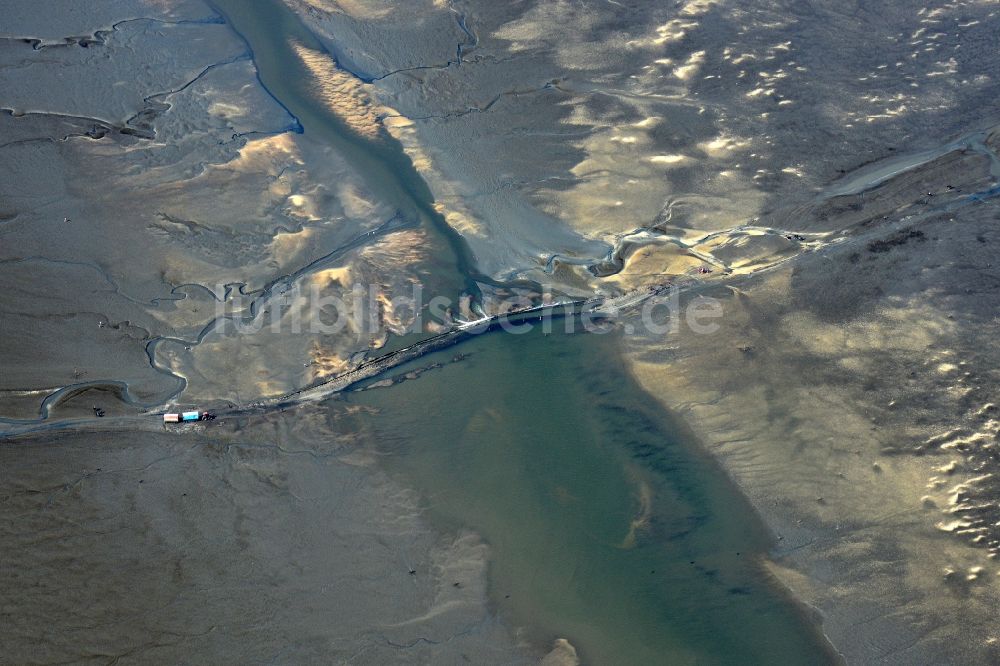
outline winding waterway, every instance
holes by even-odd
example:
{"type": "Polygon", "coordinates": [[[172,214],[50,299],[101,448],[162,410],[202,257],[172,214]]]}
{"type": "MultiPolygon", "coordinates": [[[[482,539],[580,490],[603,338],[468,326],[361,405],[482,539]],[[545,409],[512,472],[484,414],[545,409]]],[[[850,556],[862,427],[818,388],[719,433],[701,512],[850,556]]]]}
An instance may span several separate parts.
{"type": "MultiPolygon", "coordinates": [[[[760,563],[770,541],[747,503],[713,462],[633,384],[622,368],[614,335],[547,334],[537,329],[525,335],[493,333],[476,337],[461,346],[467,358],[389,387],[349,394],[346,401],[373,407],[344,421],[371,438],[390,472],[422,493],[429,516],[445,531],[473,529],[491,548],[490,591],[502,619],[519,628],[543,650],[558,636],[570,640],[586,663],[823,663],[833,659],[814,621],[776,587],[760,563]]],[[[398,143],[384,135],[374,140],[355,134],[319,100],[293,43],[326,53],[319,41],[280,2],[216,0],[214,4],[249,45],[263,85],[298,119],[307,138],[329,144],[343,155],[377,196],[427,227],[437,261],[428,290],[449,295],[476,292],[476,283],[484,281],[467,246],[434,209],[431,193],[398,143]]],[[[448,358],[440,352],[413,362],[413,368],[448,358]]],[[[339,411],[344,404],[335,400],[328,408],[339,411]]]]}

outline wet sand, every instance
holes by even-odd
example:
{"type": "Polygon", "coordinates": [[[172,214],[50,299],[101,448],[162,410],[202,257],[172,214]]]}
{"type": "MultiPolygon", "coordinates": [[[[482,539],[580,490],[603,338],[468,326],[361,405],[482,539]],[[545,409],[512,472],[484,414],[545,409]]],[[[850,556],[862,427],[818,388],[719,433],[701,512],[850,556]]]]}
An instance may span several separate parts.
{"type": "Polygon", "coordinates": [[[537,663],[529,648],[516,643],[485,607],[486,548],[472,533],[439,534],[428,526],[415,494],[386,477],[340,424],[320,410],[300,410],[296,415],[217,425],[211,429],[184,433],[114,432],[50,434],[5,443],[1,450],[4,507],[0,531],[5,553],[0,650],[8,663],[173,663],[207,659],[219,663],[460,663],[465,655],[480,655],[496,663],[537,663]]]}
{"type": "Polygon", "coordinates": [[[86,15],[58,10],[45,23],[16,10],[2,34],[0,257],[3,274],[0,427],[36,433],[2,441],[5,553],[5,653],[21,661],[178,661],[197,651],[225,661],[512,662],[721,661],[744,657],[807,663],[829,658],[820,630],[849,662],[996,662],[996,522],[992,247],[998,177],[992,7],[900,3],[846,13],[835,2],[739,9],[722,2],[581,7],[565,4],[311,2],[220,5],[230,22],[202,3],[116,3],[86,15]],[[646,335],[637,317],[620,323],[625,336],[477,337],[465,357],[440,356],[346,399],[165,434],[141,412],[174,401],[242,404],[295,391],[398,345],[406,324],[391,307],[415,284],[447,296],[513,293],[612,294],[669,280],[722,302],[717,333],[646,335]],[[311,290],[342,297],[354,282],[378,285],[378,306],[360,316],[365,326],[333,335],[240,325],[291,321],[311,290]],[[144,592],[132,605],[119,601],[124,590],[144,592]]]}
{"type": "Polygon", "coordinates": [[[844,241],[724,290],[706,285],[704,290],[723,301],[722,329],[701,337],[683,329],[668,341],[633,337],[630,351],[641,385],[666,399],[666,403],[696,429],[780,536],[775,573],[824,614],[824,629],[849,661],[990,663],[997,658],[991,609],[997,604],[996,557],[1000,543],[995,532],[997,497],[992,481],[994,439],[992,350],[983,337],[991,335],[996,272],[990,247],[997,212],[982,193],[993,184],[993,161],[971,149],[936,158],[861,194],[833,198],[792,212],[804,226],[842,224],[844,241]],[[665,361],[675,372],[659,372],[665,361]]]}
{"type": "MultiPolygon", "coordinates": [[[[834,2],[738,9],[725,2],[691,2],[669,7],[648,3],[586,7],[564,3],[518,7],[469,3],[440,9],[435,20],[469,28],[471,41],[455,28],[461,58],[425,58],[426,68],[411,68],[408,43],[358,66],[375,77],[374,89],[410,120],[408,149],[427,157],[423,172],[437,196],[453,208],[484,263],[500,274],[530,275],[568,288],[615,290],[669,278],[704,280],[704,294],[721,300],[723,330],[715,335],[626,336],[628,363],[644,388],[681,416],[720,459],[776,534],[779,577],[822,611],[824,628],[850,661],[990,663],[996,659],[992,612],[997,588],[992,525],[1000,515],[992,489],[993,449],[991,323],[994,262],[989,258],[998,179],[991,53],[983,48],[997,12],[987,7],[899,3],[850,11],[834,2]],[[548,230],[551,242],[508,249],[519,225],[548,230]],[[580,232],[576,246],[563,248],[566,227],[580,232]],[[600,241],[604,250],[580,251],[582,240],[600,241]]],[[[380,30],[399,41],[423,29],[365,2],[342,13],[311,11],[308,20],[348,50],[380,30]]]]}

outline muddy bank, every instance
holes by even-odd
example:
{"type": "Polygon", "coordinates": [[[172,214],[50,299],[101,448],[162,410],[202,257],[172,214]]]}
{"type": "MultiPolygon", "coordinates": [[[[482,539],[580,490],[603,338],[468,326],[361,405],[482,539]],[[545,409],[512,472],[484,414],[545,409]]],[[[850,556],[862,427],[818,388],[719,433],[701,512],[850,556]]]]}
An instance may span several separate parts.
{"type": "Polygon", "coordinates": [[[428,528],[415,495],[380,473],[360,443],[319,409],[287,417],[250,420],[200,433],[107,432],[23,438],[0,447],[5,514],[0,522],[0,544],[6,554],[2,599],[4,627],[0,649],[10,662],[61,663],[100,659],[122,663],[179,662],[199,654],[224,663],[363,661],[367,663],[456,662],[468,654],[487,655],[497,663],[534,663],[542,656],[516,643],[485,608],[486,547],[475,534],[458,532],[444,538],[428,528]]]}
{"type": "Polygon", "coordinates": [[[999,496],[996,487],[995,355],[992,346],[998,267],[994,259],[996,209],[977,194],[993,183],[990,160],[975,151],[947,154],[860,195],[838,196],[792,213],[803,226],[840,224],[841,240],[759,276],[702,287],[701,293],[720,300],[724,312],[718,332],[698,335],[684,328],[664,338],[635,336],[627,340],[632,366],[641,383],[688,422],[744,489],[776,534],[775,574],[823,614],[823,628],[849,661],[881,660],[890,663],[991,663],[998,658],[992,610],[998,602],[999,496]]]}
{"type": "Polygon", "coordinates": [[[198,653],[219,662],[291,661],[459,662],[464,654],[486,655],[502,663],[538,662],[548,649],[526,649],[486,606],[486,548],[470,531],[437,532],[425,521],[414,494],[375,469],[349,431],[313,411],[293,418],[222,423],[211,433],[170,434],[139,411],[173,398],[242,401],[289,392],[342,370],[385,342],[394,327],[390,295],[454,280],[419,225],[371,187],[340,152],[304,133],[302,123],[262,85],[245,42],[204,3],[122,3],[82,14],[68,10],[12,14],[0,46],[5,92],[0,95],[0,269],[3,273],[0,418],[31,420],[49,414],[58,427],[0,443],[0,494],[6,507],[0,529],[4,553],[1,652],[13,662],[180,662],[198,653]],[[358,327],[339,335],[282,326],[308,298],[349,295],[352,284],[376,285],[373,307],[357,315],[358,327]]]}
{"type": "MultiPolygon", "coordinates": [[[[199,3],[117,4],[85,17],[70,12],[43,27],[16,13],[2,43],[0,266],[5,275],[0,416],[29,418],[51,406],[82,430],[4,442],[4,496],[12,510],[1,535],[16,560],[4,607],[15,609],[8,655],[55,660],[100,656],[176,661],[190,645],[251,660],[386,660],[538,659],[554,642],[561,657],[631,655],[720,658],[750,651],[808,661],[814,627],[777,595],[769,575],[733,562],[743,548],[717,548],[716,531],[749,526],[740,498],[713,512],[713,483],[685,487],[663,433],[615,403],[617,354],[567,344],[496,359],[505,338],[470,361],[413,370],[349,404],[380,409],[379,421],[331,408],[233,421],[213,435],[195,428],[177,436],[99,425],[93,402],[124,424],[140,407],[169,400],[250,402],[283,395],[342,373],[407,329],[392,304],[417,284],[436,294],[536,291],[541,283],[588,297],[680,277],[724,305],[717,335],[644,336],[637,320],[623,343],[628,367],[650,394],[681,416],[738,483],[775,534],[771,572],[818,611],[824,629],[850,660],[995,662],[996,530],[992,234],[998,173],[992,124],[995,14],[990,6],[901,4],[847,13],[836,2],[743,9],[726,2],[640,3],[629,12],[561,3],[417,3],[402,9],[378,0],[330,4],[290,2],[306,25],[275,3],[260,15],[239,4],[241,29],[199,3]],[[312,295],[344,297],[355,283],[376,286],[376,306],[338,335],[293,328],[312,295]],[[376,453],[406,462],[390,478],[369,464],[376,453]],[[549,590],[531,578],[557,561],[549,590]],[[351,437],[374,431],[381,446],[365,447],[351,437]],[[573,394],[575,386],[604,387],[598,397],[573,394]],[[118,603],[118,593],[139,588],[140,601],[118,603]],[[562,388],[574,409],[551,399],[562,388]],[[495,371],[507,382],[476,383],[495,371]]],[[[753,552],[770,546],[754,531],[753,552]]]]}

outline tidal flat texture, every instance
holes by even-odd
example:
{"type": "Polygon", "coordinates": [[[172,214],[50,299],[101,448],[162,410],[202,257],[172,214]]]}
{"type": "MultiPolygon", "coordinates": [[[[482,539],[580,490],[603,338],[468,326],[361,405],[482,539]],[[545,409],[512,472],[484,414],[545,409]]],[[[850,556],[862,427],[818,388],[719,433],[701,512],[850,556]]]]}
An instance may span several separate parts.
{"type": "Polygon", "coordinates": [[[100,3],[0,0],[0,553],[0,663],[73,663],[997,663],[1000,532],[998,365],[1000,130],[996,2],[838,2],[370,0],[110,0],[100,3]],[[466,336],[452,349],[410,354],[356,383],[336,380],[385,354],[500,313],[509,302],[536,307],[584,299],[605,303],[600,330],[567,332],[578,315],[466,336]],[[165,426],[162,413],[208,409],[217,419],[165,426]]]}

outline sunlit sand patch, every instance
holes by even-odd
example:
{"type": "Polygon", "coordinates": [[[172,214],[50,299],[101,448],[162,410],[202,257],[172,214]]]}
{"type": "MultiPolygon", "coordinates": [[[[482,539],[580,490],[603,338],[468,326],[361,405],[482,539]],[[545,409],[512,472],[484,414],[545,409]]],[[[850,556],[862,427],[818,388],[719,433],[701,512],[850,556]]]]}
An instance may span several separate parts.
{"type": "Polygon", "coordinates": [[[656,29],[657,37],[652,39],[652,43],[656,45],[681,41],[687,34],[691,28],[697,27],[697,23],[693,21],[674,19],[656,29]]]}
{"type": "Polygon", "coordinates": [[[514,53],[531,50],[545,36],[545,29],[540,22],[522,19],[506,24],[494,32],[495,37],[506,40],[510,42],[509,50],[514,53]]]}
{"type": "Polygon", "coordinates": [[[268,249],[270,255],[281,265],[290,265],[298,258],[312,248],[311,238],[315,235],[315,230],[310,227],[304,227],[296,232],[279,232],[273,238],[268,249]]]}
{"type": "Polygon", "coordinates": [[[579,666],[580,662],[575,648],[568,640],[561,638],[557,638],[554,643],[553,648],[540,662],[540,666],[579,666]]]}
{"type": "MultiPolygon", "coordinates": [[[[347,307],[352,318],[348,337],[357,337],[360,313],[367,323],[362,327],[371,330],[378,329],[379,333],[374,340],[384,341],[383,330],[399,335],[406,333],[413,324],[418,313],[413,308],[414,293],[411,288],[416,285],[416,278],[405,275],[379,281],[378,275],[371,275],[366,267],[366,271],[354,271],[350,265],[318,272],[311,277],[310,284],[315,288],[331,289],[346,301],[341,307],[347,307]],[[363,272],[366,276],[360,293],[354,291],[359,285],[352,279],[363,272]],[[359,307],[364,308],[364,312],[354,312],[359,307]]],[[[391,264],[394,259],[401,256],[390,249],[387,257],[379,257],[380,264],[391,264]]],[[[372,255],[365,256],[370,263],[372,255]]]]}
{"type": "Polygon", "coordinates": [[[464,205],[461,197],[455,196],[448,196],[442,201],[435,203],[435,209],[443,215],[447,224],[465,237],[485,237],[485,228],[464,205]]]}
{"type": "Polygon", "coordinates": [[[336,184],[336,196],[348,217],[360,219],[369,219],[377,214],[380,204],[357,183],[349,181],[341,181],[336,184]]]}
{"type": "Polygon", "coordinates": [[[699,70],[705,59],[706,51],[698,51],[691,54],[685,62],[685,64],[674,69],[673,73],[675,77],[682,80],[686,80],[694,76],[699,70]]]}
{"type": "Polygon", "coordinates": [[[273,136],[258,138],[247,141],[239,151],[239,157],[226,165],[237,170],[245,170],[258,167],[262,162],[277,161],[303,163],[292,134],[282,133],[273,136]]]}
{"type": "Polygon", "coordinates": [[[747,98],[752,98],[770,96],[775,93],[775,89],[770,87],[762,86],[754,89],[744,94],[747,98]]]}
{"type": "Polygon", "coordinates": [[[880,113],[867,115],[863,118],[870,123],[879,120],[889,119],[906,113],[908,110],[907,106],[904,104],[894,108],[886,108],[880,113]]]}
{"type": "Polygon", "coordinates": [[[648,121],[651,116],[640,122],[616,125],[592,116],[584,103],[574,105],[573,112],[566,122],[571,124],[607,128],[578,143],[587,155],[570,170],[579,180],[570,190],[551,192],[552,201],[542,201],[539,206],[552,216],[568,221],[574,228],[585,233],[603,235],[625,233],[655,218],[663,204],[662,193],[650,192],[649,181],[660,180],[663,166],[683,167],[683,157],[676,159],[671,155],[656,156],[643,154],[651,142],[649,132],[655,128],[656,120],[648,121]]]}
{"type": "Polygon", "coordinates": [[[256,317],[250,322],[244,310],[242,323],[226,325],[212,332],[197,346],[170,344],[158,349],[158,360],[189,380],[184,396],[189,400],[226,399],[239,403],[261,397],[271,397],[289,392],[316,380],[348,369],[356,352],[372,346],[370,338],[384,339],[384,331],[373,321],[365,303],[355,297],[347,283],[351,273],[350,267],[338,267],[306,276],[295,287],[261,303],[256,317]],[[329,310],[318,311],[322,306],[331,306],[329,310]]]}
{"type": "Polygon", "coordinates": [[[310,381],[315,381],[321,379],[339,375],[351,369],[352,365],[349,359],[340,353],[328,349],[318,339],[309,347],[310,381]]]}
{"type": "Polygon", "coordinates": [[[213,115],[217,115],[228,119],[231,118],[241,117],[247,115],[247,109],[233,104],[219,101],[213,101],[208,108],[208,112],[213,115]]]}
{"type": "MultiPolygon", "coordinates": [[[[661,47],[665,44],[671,44],[679,42],[683,40],[690,30],[698,26],[698,22],[687,19],[673,19],[655,28],[655,36],[649,36],[631,40],[627,42],[627,46],[641,48],[661,47]]],[[[660,64],[671,64],[669,62],[660,64]]]]}
{"type": "Polygon", "coordinates": [[[651,395],[667,396],[669,406],[683,414],[768,517],[786,512],[784,520],[777,518],[777,552],[788,558],[767,566],[799,596],[822,608],[849,608],[863,598],[862,607],[879,601],[879,594],[866,594],[873,581],[891,581],[903,591],[899,602],[910,614],[937,618],[975,606],[990,607],[992,597],[973,598],[948,594],[946,586],[982,580],[996,569],[987,565],[988,553],[965,548],[939,532],[979,539],[972,531],[981,528],[963,512],[973,502],[962,494],[987,479],[955,480],[950,478],[926,493],[927,458],[878,457],[878,446],[894,441],[894,433],[874,429],[866,405],[855,402],[841,386],[824,384],[824,361],[797,362],[803,344],[822,359],[838,359],[841,349],[855,349],[854,358],[877,359],[892,348],[907,355],[923,352],[949,324],[916,303],[907,304],[904,313],[873,315],[867,324],[847,323],[850,341],[838,335],[838,324],[796,323],[797,312],[777,321],[769,321],[770,303],[779,304],[792,283],[790,269],[767,277],[766,286],[726,300],[719,335],[680,335],[634,347],[628,364],[651,395]],[[838,586],[802,573],[836,562],[838,586]],[[893,562],[906,562],[905,568],[888,567],[857,570],[862,563],[884,560],[889,553],[893,562]],[[943,518],[916,519],[939,506],[955,512],[943,518]],[[908,330],[930,317],[930,329],[915,335],[908,330]],[[809,380],[796,379],[808,367],[809,380]]]}
{"type": "Polygon", "coordinates": [[[332,282],[338,283],[342,286],[350,285],[353,273],[351,266],[346,265],[340,267],[330,268],[319,270],[313,273],[310,277],[311,283],[325,286],[332,282]]]}
{"type": "Polygon", "coordinates": [[[645,40],[628,39],[624,33],[606,33],[597,37],[590,37],[600,20],[600,14],[569,0],[554,0],[536,4],[517,18],[498,27],[491,35],[495,38],[509,42],[508,51],[516,53],[550,47],[555,60],[563,70],[588,71],[601,69],[600,63],[603,59],[620,58],[622,51],[641,43],[645,40]],[[560,34],[573,34],[574,39],[563,39],[560,34]],[[551,30],[554,25],[559,27],[558,31],[551,30]]]}
{"type": "MultiPolygon", "coordinates": [[[[250,292],[279,275],[291,273],[321,256],[323,247],[335,248],[390,218],[394,211],[386,205],[375,203],[337,155],[315,147],[296,134],[288,132],[277,135],[253,138],[234,145],[231,159],[210,165],[196,175],[186,179],[174,177],[153,188],[130,181],[129,188],[142,193],[141,211],[146,211],[145,233],[155,244],[161,278],[171,284],[199,283],[219,292],[217,285],[245,281],[250,292]]],[[[168,323],[179,311],[154,309],[153,315],[168,323]]],[[[120,179],[108,198],[120,196],[124,187],[120,179]]]]}
{"type": "Polygon", "coordinates": [[[650,162],[655,164],[672,166],[682,164],[690,159],[684,155],[675,154],[673,155],[654,155],[647,158],[650,162]]]}
{"type": "Polygon", "coordinates": [[[763,268],[792,255],[798,251],[798,245],[779,234],[752,229],[747,229],[729,234],[721,234],[691,248],[701,254],[708,255],[723,264],[734,274],[746,273],[763,268]]]}
{"type": "Polygon", "coordinates": [[[757,56],[753,53],[745,52],[737,54],[733,47],[726,46],[723,50],[722,54],[723,60],[732,65],[737,66],[753,60],[757,60],[757,56]]]}
{"type": "Polygon", "coordinates": [[[298,194],[290,194],[287,198],[288,205],[285,212],[292,217],[296,217],[309,222],[314,222],[322,219],[318,216],[315,201],[312,196],[296,193],[298,194]]]}
{"type": "Polygon", "coordinates": [[[700,16],[705,14],[714,6],[720,4],[720,0],[688,0],[680,7],[680,14],[686,16],[700,16]]]}
{"type": "MultiPolygon", "coordinates": [[[[263,396],[274,396],[282,394],[289,389],[289,385],[271,378],[263,377],[255,383],[256,395],[263,396]]],[[[258,373],[263,374],[268,371],[262,368],[258,373]]]]}
{"type": "MultiPolygon", "coordinates": [[[[655,222],[658,227],[669,226],[673,234],[679,226],[714,230],[729,227],[756,214],[765,197],[751,181],[733,180],[733,175],[705,175],[706,160],[696,160],[685,152],[660,152],[654,133],[661,122],[661,116],[650,114],[640,99],[628,104],[644,115],[643,119],[629,123],[614,123],[594,114],[585,100],[573,100],[572,111],[564,123],[600,129],[577,144],[587,155],[570,170],[579,180],[572,188],[557,190],[539,198],[538,206],[551,215],[567,221],[574,229],[613,242],[614,236],[655,222]],[[692,196],[671,191],[672,176],[664,183],[663,170],[678,171],[678,178],[689,179],[694,172],[702,176],[703,194],[692,196]],[[686,201],[679,214],[667,215],[666,207],[674,198],[686,201]]],[[[739,152],[749,147],[750,141],[723,133],[712,139],[698,143],[696,147],[710,159],[732,161],[739,152]]]]}
{"type": "Polygon", "coordinates": [[[809,313],[801,311],[786,315],[782,323],[790,335],[815,354],[838,355],[843,353],[870,352],[889,350],[923,352],[931,344],[942,336],[955,330],[955,323],[922,303],[914,302],[907,307],[882,310],[879,317],[838,324],[823,323],[809,313]]]}
{"type": "Polygon", "coordinates": [[[383,121],[386,129],[392,137],[399,141],[417,171],[425,178],[435,195],[434,209],[443,216],[450,227],[464,236],[471,237],[484,237],[486,231],[484,226],[466,204],[460,189],[460,184],[447,178],[441,169],[436,168],[433,158],[425,151],[414,123],[393,110],[383,121]]]}
{"type": "Polygon", "coordinates": [[[417,170],[422,172],[426,171],[432,166],[432,162],[421,146],[416,130],[415,123],[394,109],[385,107],[386,114],[382,121],[384,126],[393,137],[404,144],[407,153],[417,170]]]}
{"type": "Polygon", "coordinates": [[[572,26],[577,34],[585,34],[594,23],[594,17],[587,11],[566,0],[554,0],[553,2],[539,3],[526,12],[519,18],[500,26],[493,34],[494,37],[510,42],[509,51],[516,52],[532,49],[553,39],[551,25],[572,26]]]}
{"type": "Polygon", "coordinates": [[[646,286],[662,284],[672,276],[684,275],[704,265],[704,262],[672,242],[641,247],[632,252],[625,260],[623,268],[620,272],[604,279],[604,282],[618,285],[624,291],[646,286]]]}
{"type": "Polygon", "coordinates": [[[301,302],[303,316],[318,317],[323,325],[333,325],[335,315],[337,324],[343,323],[343,328],[332,335],[322,335],[322,344],[316,340],[310,344],[310,357],[315,360],[321,356],[325,359],[319,366],[346,363],[346,359],[359,344],[363,347],[363,330],[372,328],[369,312],[357,310],[368,306],[363,299],[367,298],[367,293],[354,293],[355,279],[359,272],[353,264],[320,270],[308,276],[300,293],[305,298],[325,299],[330,302],[312,300],[301,302]],[[331,316],[329,320],[323,318],[327,315],[331,316]],[[326,307],[330,308],[329,312],[324,311],[326,307]]]}
{"type": "Polygon", "coordinates": [[[314,9],[331,13],[342,13],[356,18],[373,19],[383,18],[393,13],[394,5],[383,0],[300,0],[314,9]]]}
{"type": "Polygon", "coordinates": [[[636,122],[631,125],[634,127],[641,128],[645,129],[646,128],[654,127],[659,125],[663,122],[663,118],[660,116],[649,116],[641,120],[636,122]]]}
{"type": "MultiPolygon", "coordinates": [[[[872,464],[872,472],[881,476],[886,489],[899,493],[895,500],[928,510],[941,509],[946,515],[936,521],[937,528],[986,551],[964,553],[949,546],[949,555],[933,567],[920,569],[923,576],[945,563],[950,571],[968,570],[965,580],[980,580],[980,574],[972,572],[978,564],[960,563],[976,557],[995,558],[1000,546],[984,518],[995,511],[996,481],[976,465],[983,465],[1000,439],[1000,425],[992,417],[997,407],[986,401],[966,407],[978,387],[969,384],[977,375],[973,363],[959,351],[941,347],[945,340],[961,340],[961,329],[932,293],[921,292],[919,297],[884,296],[882,305],[861,316],[838,322],[819,322],[810,314],[810,325],[802,325],[803,312],[788,314],[777,326],[795,342],[782,339],[767,343],[781,348],[781,356],[746,345],[744,364],[752,364],[756,372],[766,367],[755,362],[758,353],[768,355],[770,364],[787,355],[796,359],[805,347],[811,355],[811,367],[831,360],[861,377],[884,372],[886,356],[921,358],[927,393],[954,394],[951,404],[959,407],[954,419],[966,410],[981,422],[977,428],[955,428],[927,440],[921,451],[948,455],[948,462],[930,467],[924,460],[892,458],[897,467],[904,463],[909,469],[905,483],[897,479],[885,481],[887,470],[884,459],[872,464]],[[927,493],[920,486],[926,483],[932,493],[927,493]],[[936,474],[927,481],[927,469],[936,474]]],[[[892,453],[900,452],[901,441],[921,433],[912,423],[902,424],[888,436],[879,434],[886,426],[882,417],[870,416],[870,425],[860,418],[857,429],[859,441],[878,442],[892,453]]],[[[814,421],[830,410],[830,395],[846,392],[839,381],[823,390],[822,410],[810,409],[809,418],[814,421]]],[[[935,403],[929,395],[915,397],[922,410],[935,403]]],[[[844,409],[864,413],[872,405],[859,406],[844,402],[844,409]]],[[[801,425],[792,433],[796,441],[806,441],[801,425]]],[[[920,537],[913,535],[914,553],[919,552],[920,537]]],[[[891,409],[907,409],[893,400],[887,405],[891,409]]],[[[781,293],[777,276],[768,281],[781,293]]],[[[837,432],[843,434],[847,423],[838,423],[837,432]]],[[[675,376],[679,366],[673,365],[669,374],[675,376]]],[[[918,587],[926,584],[925,580],[912,581],[918,587]]],[[[825,493],[824,503],[829,504],[830,495],[825,493]]],[[[949,408],[938,409],[944,417],[949,408]]]]}
{"type": "Polygon", "coordinates": [[[369,138],[375,138],[379,135],[381,128],[379,117],[384,112],[373,101],[365,84],[354,76],[338,67],[331,54],[314,50],[297,43],[292,43],[293,49],[312,74],[315,93],[325,106],[354,131],[369,138]]]}
{"type": "Polygon", "coordinates": [[[379,317],[380,323],[390,332],[396,335],[403,335],[409,328],[414,320],[413,311],[409,309],[397,308],[397,304],[393,300],[391,294],[387,293],[384,289],[380,289],[375,296],[375,300],[378,307],[379,317]]]}
{"type": "MultiPolygon", "coordinates": [[[[935,342],[935,331],[926,329],[922,313],[913,314],[909,303],[899,304],[904,313],[888,313],[881,308],[872,317],[849,323],[847,339],[836,337],[836,324],[830,321],[829,314],[783,319],[794,306],[787,303],[780,307],[751,309],[725,340],[684,341],[677,343],[680,349],[663,351],[682,362],[656,368],[649,375],[687,374],[674,388],[679,400],[702,401],[706,404],[691,408],[696,415],[731,412],[711,423],[731,426],[732,431],[718,434],[746,474],[765,486],[759,497],[770,499],[767,492],[791,486],[796,494],[789,504],[808,503],[805,513],[816,516],[832,514],[829,506],[845,497],[849,507],[841,514],[853,520],[877,514],[883,497],[889,497],[885,512],[920,510],[909,497],[922,481],[919,463],[878,459],[881,471],[876,474],[870,448],[859,454],[839,449],[873,443],[874,449],[893,436],[883,434],[867,413],[836,388],[811,385],[816,367],[834,368],[833,374],[843,377],[845,367],[853,372],[876,374],[883,356],[893,353],[917,357],[927,354],[924,345],[935,342]],[[683,363],[685,354],[703,353],[703,363],[683,363]],[[800,355],[815,358],[815,363],[798,365],[793,360],[800,355]],[[788,446],[789,442],[801,443],[801,451],[788,446]],[[798,471],[804,469],[806,478],[794,479],[798,471]],[[849,456],[865,457],[856,465],[849,456]],[[838,493],[834,498],[825,491],[831,487],[838,493]],[[822,493],[810,490],[809,486],[825,488],[822,493]],[[843,483],[837,480],[838,472],[846,475],[843,483]],[[741,390],[750,395],[733,398],[741,390]],[[829,505],[818,502],[820,494],[829,505]]],[[[619,149],[621,161],[595,159],[587,143],[578,144],[590,161],[579,177],[594,180],[591,187],[582,186],[567,194],[545,192],[547,209],[574,224],[591,224],[593,218],[611,219],[603,228],[633,228],[650,220],[639,213],[647,209],[644,201],[638,206],[627,181],[641,179],[645,174],[633,171],[634,166],[653,166],[645,159],[653,155],[695,154],[688,145],[650,146],[653,142],[613,116],[593,112],[595,124],[588,127],[603,127],[607,148],[619,149]],[[575,196],[582,202],[580,206],[562,205],[575,196]],[[622,210],[627,216],[604,218],[622,210]]],[[[695,142],[702,141],[707,162],[718,181],[745,180],[742,174],[757,171],[772,202],[778,194],[769,184],[781,179],[805,190],[815,183],[805,179],[813,178],[816,164],[802,163],[793,155],[768,149],[772,139],[779,144],[782,139],[767,131],[758,131],[734,120],[732,124],[720,121],[712,132],[695,133],[695,142]],[[751,138],[736,138],[744,145],[733,145],[713,135],[725,131],[751,138]],[[755,145],[754,163],[739,164],[752,141],[755,145]],[[781,169],[797,169],[798,173],[784,172],[789,178],[782,178],[781,169]]],[[[751,118],[773,122],[761,110],[775,111],[773,118],[782,118],[776,106],[791,100],[776,100],[782,91],[774,79],[789,84],[789,77],[760,76],[752,68],[789,49],[783,35],[764,34],[757,43],[742,38],[730,55],[747,66],[747,79],[755,82],[741,87],[726,101],[738,104],[746,90],[759,89],[751,118]]],[[[913,539],[900,544],[901,554],[880,552],[866,543],[849,542],[833,535],[833,553],[845,560],[874,562],[876,567],[887,562],[909,562],[909,555],[928,547],[928,540],[913,539]]],[[[751,183],[738,182],[739,190],[714,189],[708,194],[739,200],[727,224],[732,228],[758,212],[762,197],[751,183]]],[[[767,256],[767,252],[756,253],[757,244],[770,239],[734,237],[711,247],[711,251],[731,251],[734,265],[746,256],[767,256]]],[[[694,174],[667,172],[661,167],[657,186],[663,197],[682,198],[678,183],[694,174]]],[[[746,298],[749,302],[787,299],[789,283],[776,279],[774,291],[753,291],[746,298]]],[[[519,35],[533,39],[544,49],[557,49],[550,36],[557,21],[536,24],[537,33],[519,35]]],[[[921,572],[939,572],[942,564],[954,565],[955,571],[971,571],[967,564],[948,562],[936,552],[929,555],[932,564],[916,563],[921,572]]],[[[686,66],[684,56],[671,52],[672,60],[662,63],[664,75],[674,68],[686,66]]],[[[886,518],[885,532],[895,541],[902,519],[886,518]]],[[[901,102],[888,102],[875,106],[860,106],[869,114],[897,108],[901,102]]],[[[717,203],[710,198],[691,199],[693,211],[717,203]]],[[[688,3],[682,11],[693,13],[704,12],[709,3],[688,3]]],[[[826,300],[821,288],[803,296],[814,303],[826,300]]],[[[655,396],[669,395],[663,384],[656,384],[655,396]]],[[[854,589],[846,584],[837,593],[847,597],[854,589]]],[[[637,251],[632,269],[642,267],[642,259],[637,251]]],[[[711,73],[706,63],[693,77],[711,73]]],[[[812,76],[825,76],[822,67],[814,66],[812,76]]],[[[594,234],[603,233],[601,222],[593,222],[594,234]]],[[[650,35],[649,27],[663,22],[649,22],[640,36],[650,35]]],[[[805,68],[788,65],[787,72],[801,72],[805,68]]],[[[727,222],[718,214],[714,220],[720,227],[727,222]]],[[[931,316],[931,325],[943,324],[937,316],[931,316]]],[[[797,220],[792,217],[786,228],[796,228],[797,220]]],[[[927,532],[933,533],[933,521],[926,521],[927,532]]],[[[690,224],[689,218],[675,220],[679,224],[690,224]]],[[[776,65],[767,64],[768,72],[776,72],[776,65]]],[[[905,118],[901,116],[886,120],[886,124],[905,118]]],[[[833,107],[832,121],[841,111],[833,107]]],[[[606,146],[595,144],[597,153],[606,146]]],[[[811,57],[809,64],[823,62],[811,57]]],[[[639,118],[651,115],[640,110],[639,118]]]]}
{"type": "Polygon", "coordinates": [[[407,229],[381,238],[375,243],[365,246],[361,251],[361,256],[377,266],[391,269],[391,273],[396,273],[403,267],[412,266],[426,259],[427,245],[425,232],[420,229],[407,229]]]}
{"type": "Polygon", "coordinates": [[[726,158],[731,156],[733,152],[749,148],[751,144],[750,140],[735,137],[725,134],[721,134],[713,139],[697,144],[698,148],[709,157],[714,158],[726,158]]]}
{"type": "Polygon", "coordinates": [[[697,238],[710,231],[715,232],[729,229],[752,220],[762,209],[766,200],[766,194],[754,185],[750,180],[731,174],[727,176],[720,173],[706,177],[702,189],[706,194],[691,194],[685,193],[678,195],[678,199],[684,202],[684,210],[674,216],[674,224],[659,225],[674,234],[683,233],[689,240],[697,238]]]}

